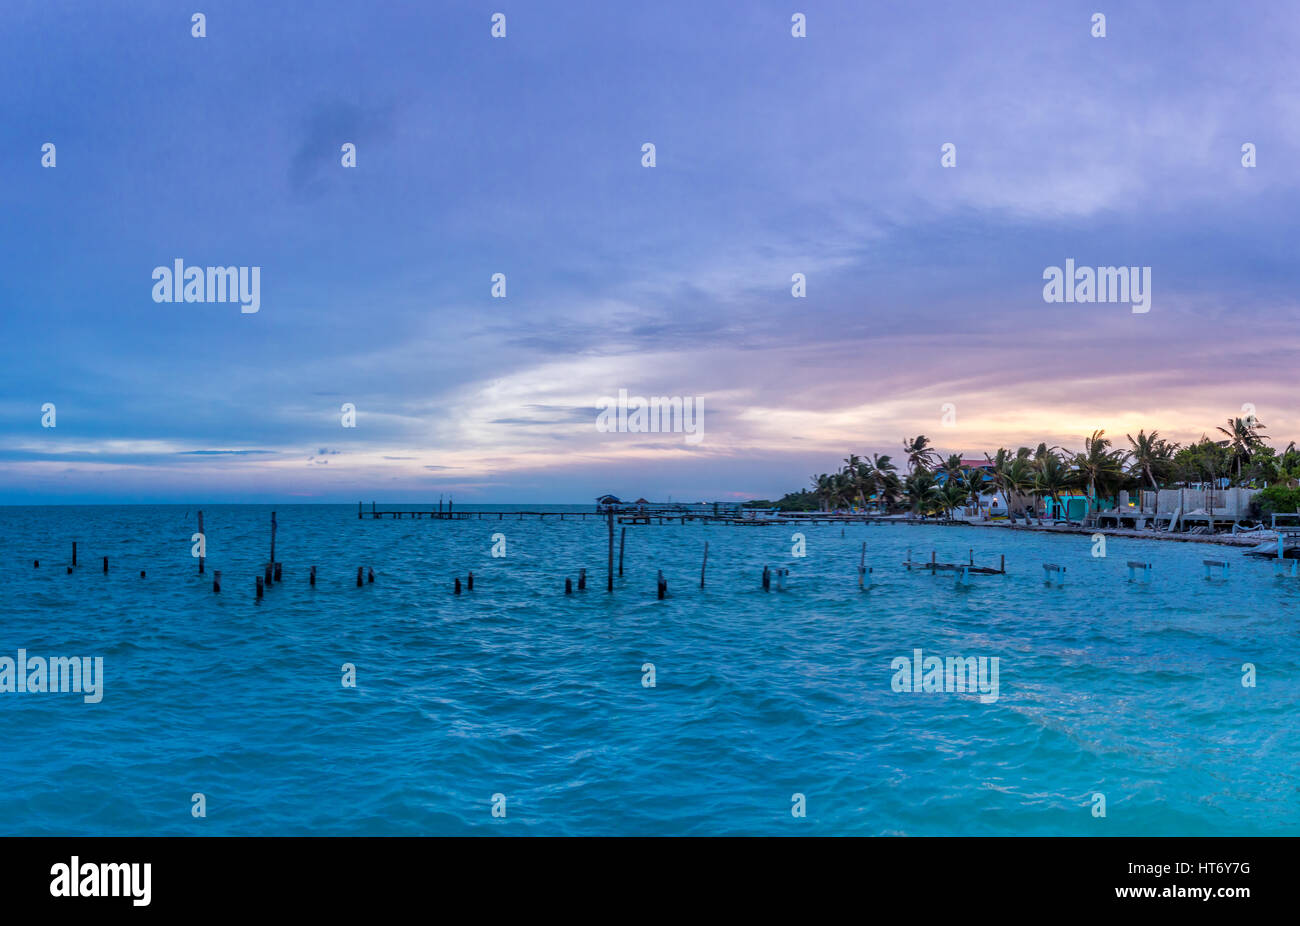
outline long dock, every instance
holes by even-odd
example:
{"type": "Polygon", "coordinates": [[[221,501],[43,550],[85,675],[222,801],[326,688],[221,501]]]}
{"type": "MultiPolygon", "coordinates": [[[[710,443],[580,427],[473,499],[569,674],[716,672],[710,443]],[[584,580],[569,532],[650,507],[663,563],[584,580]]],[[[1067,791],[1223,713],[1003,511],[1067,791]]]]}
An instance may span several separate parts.
{"type": "Polygon", "coordinates": [[[615,507],[597,510],[556,512],[525,509],[488,511],[471,509],[457,509],[451,503],[423,509],[387,507],[381,510],[374,501],[368,512],[359,501],[357,518],[436,520],[536,520],[608,519],[612,514],[617,523],[624,525],[680,523],[698,521],[735,526],[756,526],[802,524],[846,524],[897,523],[899,519],[867,514],[835,514],[820,512],[787,512],[776,514],[757,509],[742,509],[730,504],[676,506],[668,505],[615,507]]]}

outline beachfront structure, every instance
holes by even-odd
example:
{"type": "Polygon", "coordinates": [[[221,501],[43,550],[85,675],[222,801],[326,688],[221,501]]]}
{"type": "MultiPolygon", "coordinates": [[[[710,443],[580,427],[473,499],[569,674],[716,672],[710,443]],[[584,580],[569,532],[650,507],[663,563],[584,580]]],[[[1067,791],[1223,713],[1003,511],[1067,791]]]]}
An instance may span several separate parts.
{"type": "Polygon", "coordinates": [[[739,518],[742,514],[743,502],[735,501],[723,501],[688,503],[670,502],[651,502],[639,497],[635,502],[626,502],[613,495],[601,495],[596,501],[597,512],[604,513],[612,511],[616,514],[633,513],[657,517],[704,516],[739,518]]]}
{"type": "Polygon", "coordinates": [[[1132,496],[1126,491],[1120,492],[1114,507],[1094,513],[1093,517],[1099,527],[1124,527],[1175,530],[1209,527],[1251,518],[1251,501],[1260,490],[1246,486],[1208,489],[1186,488],[1151,490],[1142,490],[1132,496]]]}
{"type": "Polygon", "coordinates": [[[1042,517],[1056,520],[1082,522],[1090,510],[1114,506],[1114,500],[1103,499],[1091,500],[1086,492],[1077,490],[1059,492],[1057,500],[1047,496],[1042,499],[1041,506],[1042,517]]]}

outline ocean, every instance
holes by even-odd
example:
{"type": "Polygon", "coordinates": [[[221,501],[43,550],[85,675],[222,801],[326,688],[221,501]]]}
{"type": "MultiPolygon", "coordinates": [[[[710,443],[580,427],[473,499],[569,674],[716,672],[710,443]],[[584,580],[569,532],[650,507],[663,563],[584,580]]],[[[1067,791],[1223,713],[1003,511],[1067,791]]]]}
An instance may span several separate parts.
{"type": "Polygon", "coordinates": [[[352,505],[204,505],[207,575],[191,554],[197,506],[0,507],[0,655],[103,657],[102,700],[90,704],[77,692],[0,692],[0,832],[12,835],[355,835],[471,834],[642,835],[1191,835],[1300,834],[1300,633],[1296,633],[1300,580],[1228,547],[1108,537],[1104,558],[1087,536],[907,525],[802,526],[640,525],[628,527],[624,576],[606,593],[607,526],[599,519],[359,520],[352,505]],[[970,691],[899,691],[897,662],[924,656],[998,658],[997,698],[970,691]],[[910,547],[918,558],[995,564],[1005,554],[1007,574],[957,580],[901,566],[910,547]],[[254,583],[268,557],[270,511],[276,510],[282,579],[256,601],[254,583]],[[763,566],[790,569],[784,590],[762,590],[763,566]],[[1129,581],[1126,560],[1152,562],[1151,582],[1129,581]],[[1229,560],[1228,576],[1205,579],[1205,558],[1229,560]],[[588,589],[565,596],[564,581],[586,567],[588,589]],[[1062,585],[1045,586],[1043,562],[1066,566],[1062,585]],[[873,585],[859,591],[857,567],[863,542],[873,585]],[[474,571],[475,589],[454,596],[453,580],[474,571]],[[375,583],[356,588],[357,567],[374,568],[375,583]],[[666,574],[669,597],[656,600],[656,571],[666,574]],[[706,588],[698,587],[704,542],[709,544],[706,588]],[[355,667],[355,687],[344,687],[345,663],[355,667]],[[80,565],[67,574],[74,539],[80,565]]]}

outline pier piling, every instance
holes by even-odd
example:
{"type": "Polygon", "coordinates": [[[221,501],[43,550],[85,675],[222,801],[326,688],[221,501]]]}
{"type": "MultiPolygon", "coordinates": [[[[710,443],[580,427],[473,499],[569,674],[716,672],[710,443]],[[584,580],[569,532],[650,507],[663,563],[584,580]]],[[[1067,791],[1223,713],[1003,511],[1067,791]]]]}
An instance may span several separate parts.
{"type": "Polygon", "coordinates": [[[201,576],[205,571],[205,558],[206,537],[204,531],[204,524],[203,511],[198,509],[197,516],[198,532],[200,536],[200,553],[198,565],[198,571],[201,576]]]}
{"type": "Polygon", "coordinates": [[[467,577],[467,589],[471,591],[474,589],[474,575],[472,571],[469,571],[467,577]]]}
{"type": "Polygon", "coordinates": [[[213,574],[213,593],[220,593],[221,587],[221,570],[215,570],[213,574]]]}
{"type": "Polygon", "coordinates": [[[104,574],[108,574],[108,557],[104,555],[103,560],[102,570],[104,574]]]}
{"type": "Polygon", "coordinates": [[[313,564],[310,568],[309,581],[310,587],[315,587],[316,583],[316,577],[317,567],[313,564]]]}
{"type": "Polygon", "coordinates": [[[264,566],[264,586],[269,589],[273,584],[273,567],[269,563],[264,566]]]}
{"type": "Polygon", "coordinates": [[[763,570],[761,582],[764,591],[770,591],[771,579],[771,575],[770,568],[765,565],[763,570]]]}
{"type": "Polygon", "coordinates": [[[626,534],[626,526],[622,526],[620,533],[618,567],[618,573],[619,577],[623,577],[624,549],[626,534]]]}
{"type": "Polygon", "coordinates": [[[372,584],[375,580],[375,576],[374,572],[373,567],[368,567],[368,582],[372,584]]]}
{"type": "Polygon", "coordinates": [[[586,568],[581,568],[579,573],[578,588],[580,590],[586,590],[586,568]]]}
{"type": "Polygon", "coordinates": [[[1142,570],[1142,576],[1144,581],[1149,582],[1151,577],[1152,564],[1139,561],[1127,561],[1130,582],[1134,580],[1136,570],[1142,570]]]}
{"type": "Polygon", "coordinates": [[[39,560],[35,560],[34,563],[34,568],[39,568],[39,560]]]}
{"type": "Polygon", "coordinates": [[[573,590],[573,585],[571,577],[566,577],[565,582],[565,594],[567,595],[572,594],[573,590]]]}
{"type": "Polygon", "coordinates": [[[1229,569],[1229,563],[1224,560],[1218,560],[1208,559],[1203,561],[1203,565],[1205,570],[1205,577],[1207,580],[1211,579],[1211,572],[1212,568],[1218,568],[1220,578],[1227,578],[1229,569]]]}
{"type": "Polygon", "coordinates": [[[357,572],[356,587],[363,587],[364,583],[364,567],[359,566],[357,572]]]}
{"type": "Polygon", "coordinates": [[[667,590],[667,582],[663,575],[662,570],[659,570],[657,577],[657,599],[662,600],[665,598],[667,590]]]}
{"type": "Polygon", "coordinates": [[[264,593],[264,578],[259,575],[256,579],[256,600],[262,600],[264,593]]]}
{"type": "Polygon", "coordinates": [[[454,581],[454,594],[459,596],[462,592],[462,587],[460,578],[456,577],[454,581]]]}
{"type": "Polygon", "coordinates": [[[614,585],[613,541],[614,515],[612,507],[607,513],[608,543],[607,574],[607,591],[612,593],[614,585]]]}
{"type": "Polygon", "coordinates": [[[700,585],[701,589],[705,587],[705,577],[707,565],[708,553],[709,545],[707,540],[704,545],[704,550],[701,568],[700,585]]]}
{"type": "Polygon", "coordinates": [[[77,563],[77,542],[73,540],[72,545],[72,567],[76,567],[77,563]]]}

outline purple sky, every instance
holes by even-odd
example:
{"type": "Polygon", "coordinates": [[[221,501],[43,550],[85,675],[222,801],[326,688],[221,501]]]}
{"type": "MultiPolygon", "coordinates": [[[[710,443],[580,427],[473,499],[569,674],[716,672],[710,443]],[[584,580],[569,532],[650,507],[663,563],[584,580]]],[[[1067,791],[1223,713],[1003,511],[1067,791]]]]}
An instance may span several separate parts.
{"type": "Polygon", "coordinates": [[[1093,428],[1193,440],[1251,404],[1273,439],[1300,437],[1294,401],[1300,141],[1300,7],[1281,3],[759,3],[358,5],[326,2],[287,15],[259,3],[205,3],[205,39],[173,4],[134,3],[123,9],[18,0],[0,12],[0,73],[4,81],[0,237],[0,502],[322,500],[584,502],[603,492],[683,500],[780,495],[835,467],[847,452],[900,454],[900,439],[924,432],[943,450],[971,455],[1042,440],[1074,448],[1093,428]],[[151,273],[179,258],[189,264],[261,267],[261,311],[245,315],[235,303],[155,303],[151,273]],[[1043,270],[1065,264],[1151,267],[1151,311],[1135,315],[1126,304],[1045,303],[1043,270]],[[622,388],[635,395],[703,397],[705,437],[598,432],[595,403],[622,388]],[[507,37],[492,38],[490,15],[507,13],[507,37]],[[791,37],[793,11],[807,14],[807,38],[791,37]],[[507,274],[507,298],[491,298],[492,274],[507,274]],[[357,145],[357,167],[340,166],[340,146],[357,145]],[[57,167],[41,167],[43,143],[56,144],[57,167]],[[356,428],[341,426],[342,403],[356,405],[356,428]],[[793,273],[806,274],[807,297],[791,296],[793,273]],[[1107,14],[1105,38],[1091,36],[1096,10],[1107,14]],[[43,404],[56,405],[56,428],[41,427],[43,404]],[[642,167],[642,143],[656,144],[656,166],[642,167]],[[956,167],[940,166],[943,144],[956,145],[956,167]],[[1242,166],[1244,143],[1256,145],[1257,167],[1242,166]]]}

